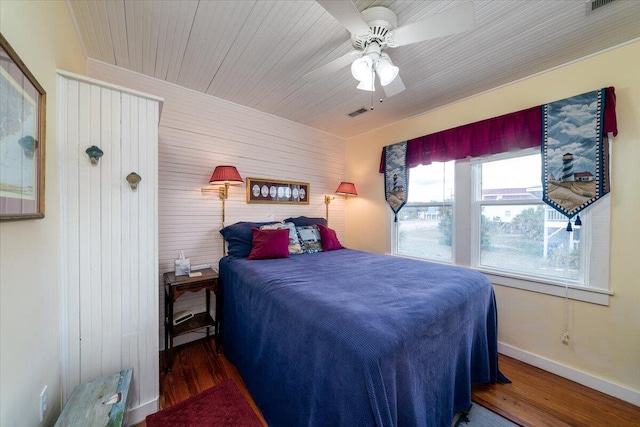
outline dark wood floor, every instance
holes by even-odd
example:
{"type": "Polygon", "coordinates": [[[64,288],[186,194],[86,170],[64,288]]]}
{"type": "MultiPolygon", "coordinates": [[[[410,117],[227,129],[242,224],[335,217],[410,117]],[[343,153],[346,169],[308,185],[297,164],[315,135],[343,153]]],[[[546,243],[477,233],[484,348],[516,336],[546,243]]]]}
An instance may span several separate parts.
{"type": "Polygon", "coordinates": [[[509,384],[498,384],[474,386],[471,400],[523,426],[551,426],[555,427],[570,426],[608,427],[615,426],[640,426],[640,407],[633,405],[506,356],[499,355],[500,370],[513,382],[509,384]]]}
{"type": "MultiPolygon", "coordinates": [[[[523,426],[551,426],[555,427],[570,426],[620,426],[640,426],[640,408],[500,354],[500,370],[511,380],[513,384],[499,384],[473,387],[473,401],[523,426]]],[[[217,355],[214,350],[213,340],[208,341],[203,339],[183,346],[176,349],[176,356],[171,373],[160,372],[160,407],[166,408],[215,385],[228,378],[232,379],[239,387],[256,413],[266,426],[263,417],[253,401],[235,367],[222,355],[217,355]]],[[[136,427],[147,427],[144,421],[136,427]]],[[[159,364],[163,366],[162,356],[159,364]]]]}

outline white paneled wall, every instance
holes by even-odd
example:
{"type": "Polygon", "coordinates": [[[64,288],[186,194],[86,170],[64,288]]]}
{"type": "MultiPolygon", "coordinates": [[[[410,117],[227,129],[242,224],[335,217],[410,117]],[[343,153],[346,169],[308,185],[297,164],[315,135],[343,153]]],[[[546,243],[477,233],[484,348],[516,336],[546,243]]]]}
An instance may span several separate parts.
{"type": "Polygon", "coordinates": [[[133,378],[128,407],[137,413],[138,421],[157,410],[157,400],[159,396],[158,366],[158,296],[158,227],[157,204],[159,99],[61,71],[58,77],[59,109],[58,124],[59,134],[60,224],[62,307],[63,401],[68,398],[75,385],[133,367],[133,378]],[[104,153],[98,164],[92,165],[85,151],[91,144],[100,147],[104,153]],[[136,190],[131,189],[125,177],[133,171],[143,177],[136,190]]]}
{"type": "MultiPolygon", "coordinates": [[[[201,188],[206,187],[216,165],[235,165],[243,178],[250,177],[292,180],[310,183],[310,205],[246,204],[245,185],[231,187],[226,205],[226,224],[242,220],[256,220],[272,214],[278,219],[299,215],[325,217],[324,194],[333,194],[339,183],[345,179],[345,141],[340,138],[302,125],[184,88],[96,61],[88,60],[88,73],[92,77],[160,96],[165,99],[159,130],[159,255],[160,273],[173,270],[173,261],[183,249],[193,265],[212,264],[216,270],[222,256],[221,219],[221,202],[216,193],[202,193],[201,188]]],[[[336,229],[339,237],[345,238],[345,200],[339,196],[330,204],[330,226],[336,229]]],[[[199,294],[186,294],[176,303],[175,310],[192,309],[196,311],[204,311],[204,296],[199,294]]],[[[202,337],[202,334],[195,333],[179,337],[175,341],[176,345],[202,337]]],[[[159,289],[161,312],[164,306],[163,290],[159,289]]],[[[161,329],[163,313],[159,313],[161,329]]]]}

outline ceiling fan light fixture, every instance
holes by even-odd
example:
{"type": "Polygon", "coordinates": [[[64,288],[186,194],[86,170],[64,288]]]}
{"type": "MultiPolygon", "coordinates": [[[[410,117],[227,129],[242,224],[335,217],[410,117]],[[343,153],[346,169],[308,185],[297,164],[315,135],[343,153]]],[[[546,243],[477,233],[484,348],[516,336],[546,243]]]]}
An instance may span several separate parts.
{"type": "Polygon", "coordinates": [[[378,76],[380,80],[381,85],[385,86],[389,84],[397,77],[399,72],[399,68],[393,65],[388,55],[386,54],[382,54],[376,65],[375,69],[378,76]]]}
{"type": "Polygon", "coordinates": [[[361,80],[357,88],[362,90],[374,92],[375,90],[375,81],[373,73],[369,73],[369,74],[368,78],[363,78],[365,79],[361,80]]]}
{"type": "Polygon", "coordinates": [[[369,56],[366,55],[353,61],[351,68],[352,76],[357,80],[361,82],[371,79],[373,62],[369,56]]]}

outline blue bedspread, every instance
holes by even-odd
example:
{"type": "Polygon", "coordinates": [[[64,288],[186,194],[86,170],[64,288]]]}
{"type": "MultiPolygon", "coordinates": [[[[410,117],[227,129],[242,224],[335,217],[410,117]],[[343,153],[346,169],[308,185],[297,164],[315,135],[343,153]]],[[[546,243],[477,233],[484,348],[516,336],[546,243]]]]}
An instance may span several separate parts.
{"type": "Polygon", "coordinates": [[[250,392],[270,426],[450,426],[455,413],[471,406],[471,382],[495,382],[497,375],[497,329],[495,300],[491,283],[485,275],[469,269],[344,249],[271,260],[251,260],[226,257],[219,262],[223,292],[223,349],[230,361],[236,365],[250,392]]]}

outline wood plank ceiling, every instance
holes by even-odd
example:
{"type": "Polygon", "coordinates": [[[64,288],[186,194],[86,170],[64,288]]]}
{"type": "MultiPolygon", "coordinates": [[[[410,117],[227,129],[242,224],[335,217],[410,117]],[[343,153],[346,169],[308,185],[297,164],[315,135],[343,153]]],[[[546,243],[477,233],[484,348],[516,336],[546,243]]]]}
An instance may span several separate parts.
{"type": "MultiPolygon", "coordinates": [[[[475,28],[468,32],[387,50],[408,89],[387,99],[378,84],[374,93],[358,90],[348,67],[329,77],[311,83],[301,78],[304,74],[352,50],[348,31],[317,3],[310,0],[248,0],[226,1],[196,0],[69,0],[88,57],[173,83],[223,99],[272,114],[346,138],[372,130],[640,37],[640,0],[617,0],[590,14],[585,14],[585,0],[475,0],[475,28]],[[352,119],[347,114],[362,107],[368,108],[373,105],[375,109],[352,119]]],[[[460,2],[454,1],[354,0],[360,12],[372,6],[386,6],[397,14],[399,26],[415,22],[460,2]]]]}

